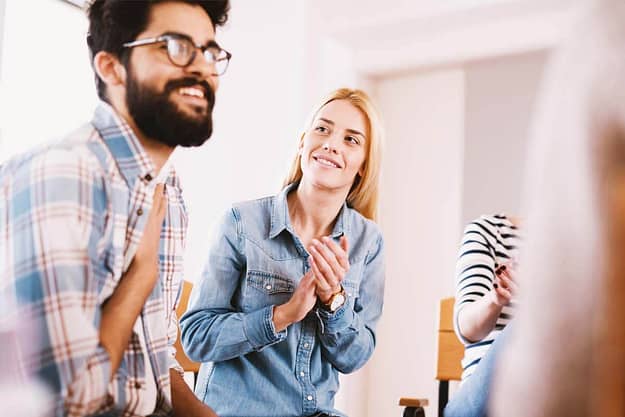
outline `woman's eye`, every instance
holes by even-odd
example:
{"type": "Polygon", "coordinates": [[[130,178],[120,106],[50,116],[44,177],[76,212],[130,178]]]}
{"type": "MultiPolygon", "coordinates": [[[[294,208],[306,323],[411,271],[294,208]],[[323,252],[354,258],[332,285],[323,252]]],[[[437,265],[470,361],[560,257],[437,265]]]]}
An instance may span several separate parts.
{"type": "Polygon", "coordinates": [[[324,126],[318,126],[315,128],[315,132],[316,131],[320,133],[327,133],[328,131],[328,129],[324,126]]]}
{"type": "Polygon", "coordinates": [[[354,144],[358,144],[360,143],[356,137],[352,136],[348,136],[344,139],[347,141],[354,144]]]}

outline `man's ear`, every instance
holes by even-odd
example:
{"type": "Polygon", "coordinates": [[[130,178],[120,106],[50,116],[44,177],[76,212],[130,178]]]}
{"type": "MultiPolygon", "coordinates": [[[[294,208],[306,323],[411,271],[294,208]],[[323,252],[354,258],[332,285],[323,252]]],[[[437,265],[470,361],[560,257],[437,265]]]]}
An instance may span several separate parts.
{"type": "Polygon", "coordinates": [[[94,56],[94,69],[102,81],[108,86],[114,86],[125,85],[126,81],[126,70],[117,57],[109,52],[101,51],[94,56]]]}

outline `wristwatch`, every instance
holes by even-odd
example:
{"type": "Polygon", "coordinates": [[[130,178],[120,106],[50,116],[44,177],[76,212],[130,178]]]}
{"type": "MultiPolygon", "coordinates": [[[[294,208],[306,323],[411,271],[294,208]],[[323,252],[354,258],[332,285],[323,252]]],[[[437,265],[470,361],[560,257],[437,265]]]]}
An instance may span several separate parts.
{"type": "Polygon", "coordinates": [[[346,293],[343,287],[341,285],[341,290],[331,296],[329,300],[325,303],[322,303],[323,308],[328,311],[333,313],[337,311],[341,307],[344,305],[347,299],[346,293]]]}

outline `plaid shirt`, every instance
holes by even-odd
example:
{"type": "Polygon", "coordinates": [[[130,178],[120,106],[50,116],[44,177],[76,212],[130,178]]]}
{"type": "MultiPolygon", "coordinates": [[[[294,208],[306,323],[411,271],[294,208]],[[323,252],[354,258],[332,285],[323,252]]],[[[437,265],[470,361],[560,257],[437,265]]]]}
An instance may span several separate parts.
{"type": "MultiPolygon", "coordinates": [[[[101,103],[92,122],[75,131],[63,140],[15,158],[0,167],[0,287],[5,305],[17,305],[14,309],[0,308],[4,320],[10,313],[31,331],[19,333],[30,336],[22,345],[21,351],[24,367],[49,385],[55,396],[55,415],[80,416],[89,415],[134,416],[146,385],[144,357],[137,334],[133,333],[115,377],[111,382],[109,355],[99,342],[99,326],[102,306],[117,287],[123,274],[124,254],[140,240],[152,204],[154,165],[129,127],[107,104],[101,103]]],[[[160,250],[160,277],[141,312],[148,353],[158,392],[155,415],[169,415],[171,411],[169,368],[181,369],[175,361],[173,344],[177,336],[177,321],[175,310],[182,278],[182,257],[186,235],[187,217],[178,180],[172,169],[166,181],[168,208],[161,233],[160,250]]]]}

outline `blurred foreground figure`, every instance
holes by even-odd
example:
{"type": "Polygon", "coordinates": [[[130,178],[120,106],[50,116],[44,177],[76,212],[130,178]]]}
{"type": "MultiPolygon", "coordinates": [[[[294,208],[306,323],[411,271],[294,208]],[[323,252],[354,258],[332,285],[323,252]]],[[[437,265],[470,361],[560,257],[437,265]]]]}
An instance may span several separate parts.
{"type": "Polygon", "coordinates": [[[500,359],[493,386],[492,415],[512,417],[559,416],[625,416],[625,325],[625,282],[619,275],[623,269],[625,248],[625,2],[607,0],[594,3],[589,15],[555,55],[534,133],[526,197],[527,208],[526,249],[521,255],[519,307],[514,331],[500,359]]]}

